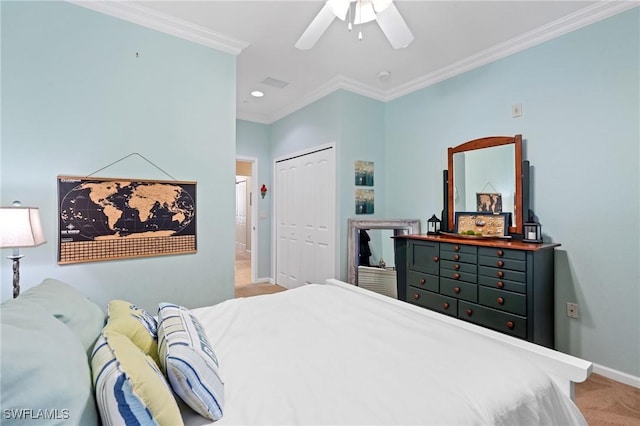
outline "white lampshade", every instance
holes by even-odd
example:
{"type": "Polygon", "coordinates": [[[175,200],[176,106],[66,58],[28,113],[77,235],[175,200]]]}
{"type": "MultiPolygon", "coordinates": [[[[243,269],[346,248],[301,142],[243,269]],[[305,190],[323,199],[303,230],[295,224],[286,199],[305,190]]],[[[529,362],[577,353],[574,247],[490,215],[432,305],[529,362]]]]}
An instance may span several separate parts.
{"type": "Polygon", "coordinates": [[[38,246],[46,242],[46,239],[42,227],[38,208],[24,207],[0,207],[0,248],[10,248],[33,247],[38,246]]]}

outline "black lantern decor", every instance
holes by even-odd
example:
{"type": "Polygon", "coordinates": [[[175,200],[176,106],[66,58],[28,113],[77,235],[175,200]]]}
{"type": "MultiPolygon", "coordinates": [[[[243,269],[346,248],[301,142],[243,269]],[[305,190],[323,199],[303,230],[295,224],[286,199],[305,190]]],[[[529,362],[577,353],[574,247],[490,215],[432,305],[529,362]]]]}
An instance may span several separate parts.
{"type": "Polygon", "coordinates": [[[541,224],[532,219],[532,221],[523,223],[523,242],[542,243],[543,241],[542,239],[541,224]]]}
{"type": "Polygon", "coordinates": [[[441,220],[433,214],[431,218],[427,221],[428,226],[428,230],[427,234],[430,235],[434,235],[439,234],[440,230],[440,226],[441,220]]]}

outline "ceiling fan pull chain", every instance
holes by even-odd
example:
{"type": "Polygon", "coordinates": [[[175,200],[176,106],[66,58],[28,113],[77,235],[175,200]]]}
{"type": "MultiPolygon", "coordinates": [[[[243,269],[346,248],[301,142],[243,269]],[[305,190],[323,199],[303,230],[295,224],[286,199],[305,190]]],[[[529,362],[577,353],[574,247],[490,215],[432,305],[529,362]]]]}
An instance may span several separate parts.
{"type": "Polygon", "coordinates": [[[361,5],[362,0],[358,0],[356,4],[356,6],[360,7],[360,13],[359,15],[360,19],[358,23],[359,29],[358,40],[361,41],[362,41],[363,37],[362,32],[362,3],[361,5]]]}

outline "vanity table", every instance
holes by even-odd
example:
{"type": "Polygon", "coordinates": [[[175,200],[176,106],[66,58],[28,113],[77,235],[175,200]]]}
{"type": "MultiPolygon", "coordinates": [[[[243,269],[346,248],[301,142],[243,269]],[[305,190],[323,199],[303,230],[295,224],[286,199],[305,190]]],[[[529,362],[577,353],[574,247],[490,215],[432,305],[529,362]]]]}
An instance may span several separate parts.
{"type": "Polygon", "coordinates": [[[449,149],[448,169],[444,173],[444,186],[443,233],[436,235],[415,234],[394,236],[398,289],[398,298],[407,302],[489,328],[554,349],[554,250],[558,243],[531,243],[522,241],[523,223],[533,214],[529,210],[528,181],[528,162],[522,160],[522,140],[520,134],[514,137],[493,137],[474,140],[449,149]],[[503,237],[464,236],[456,233],[455,212],[477,212],[476,194],[482,191],[487,182],[491,182],[492,190],[502,195],[503,211],[511,215],[511,226],[503,237]]]}

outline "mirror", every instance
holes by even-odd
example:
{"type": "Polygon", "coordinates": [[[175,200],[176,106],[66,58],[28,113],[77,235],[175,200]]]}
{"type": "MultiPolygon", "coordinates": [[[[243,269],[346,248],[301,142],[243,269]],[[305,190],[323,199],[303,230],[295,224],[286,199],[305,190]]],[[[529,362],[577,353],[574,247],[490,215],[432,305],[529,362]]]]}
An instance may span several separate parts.
{"type": "Polygon", "coordinates": [[[409,234],[420,234],[420,220],[416,219],[402,220],[375,220],[377,219],[364,220],[348,219],[348,282],[352,284],[358,285],[358,280],[357,273],[360,262],[361,255],[360,250],[360,231],[365,231],[368,238],[367,244],[370,251],[370,255],[367,260],[371,266],[378,266],[381,257],[384,259],[387,268],[394,267],[394,244],[391,237],[396,235],[409,234]]]}
{"type": "Polygon", "coordinates": [[[511,213],[511,225],[508,233],[515,234],[522,234],[523,219],[522,152],[522,138],[520,134],[513,137],[498,136],[476,139],[448,149],[447,226],[447,230],[452,233],[455,228],[455,212],[478,212],[511,213]]]}

